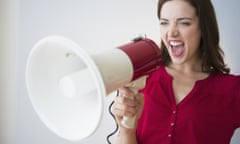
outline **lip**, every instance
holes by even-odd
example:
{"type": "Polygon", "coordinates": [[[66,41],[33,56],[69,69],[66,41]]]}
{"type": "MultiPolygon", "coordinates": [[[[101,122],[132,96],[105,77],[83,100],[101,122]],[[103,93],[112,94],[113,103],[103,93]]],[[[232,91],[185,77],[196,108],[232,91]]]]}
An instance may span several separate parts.
{"type": "Polygon", "coordinates": [[[168,43],[169,46],[168,46],[171,52],[170,52],[173,57],[178,58],[182,56],[185,50],[184,45],[185,45],[183,41],[181,40],[169,40],[168,43]],[[174,48],[172,44],[175,43],[177,48],[179,46],[184,48],[180,48],[182,49],[181,52],[177,50],[180,50],[178,48],[174,50],[174,48]]]}
{"type": "Polygon", "coordinates": [[[171,45],[172,42],[177,43],[183,43],[183,44],[185,43],[181,40],[168,40],[168,45],[172,46],[171,45]]]}

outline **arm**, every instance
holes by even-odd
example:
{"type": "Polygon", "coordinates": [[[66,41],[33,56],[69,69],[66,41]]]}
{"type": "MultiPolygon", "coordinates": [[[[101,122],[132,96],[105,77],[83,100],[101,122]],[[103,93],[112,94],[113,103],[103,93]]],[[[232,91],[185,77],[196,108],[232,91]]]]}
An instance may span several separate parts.
{"type": "Polygon", "coordinates": [[[135,126],[132,128],[127,128],[123,126],[121,122],[123,118],[123,116],[130,117],[136,116],[136,121],[140,116],[142,111],[143,105],[143,95],[138,93],[134,94],[134,92],[130,90],[131,89],[124,87],[126,88],[120,88],[119,91],[119,96],[115,98],[115,102],[113,105],[112,110],[116,118],[117,122],[119,126],[119,130],[120,130],[119,134],[117,138],[117,144],[137,144],[136,132],[136,128],[137,124],[135,122],[135,126]]]}
{"type": "Polygon", "coordinates": [[[136,133],[136,129],[132,129],[120,128],[120,132],[117,138],[116,144],[137,144],[136,133]]]}

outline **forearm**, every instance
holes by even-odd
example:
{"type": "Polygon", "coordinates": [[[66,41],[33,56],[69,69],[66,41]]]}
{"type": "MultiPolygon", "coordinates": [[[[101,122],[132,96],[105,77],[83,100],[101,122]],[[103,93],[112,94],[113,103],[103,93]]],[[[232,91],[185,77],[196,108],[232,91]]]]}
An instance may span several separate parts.
{"type": "Polygon", "coordinates": [[[119,126],[119,133],[117,137],[116,144],[137,144],[136,127],[137,129],[137,121],[141,114],[144,102],[144,96],[141,94],[140,93],[136,94],[132,92],[129,88],[124,87],[124,88],[119,89],[119,96],[115,98],[115,101],[112,109],[115,116],[117,122],[119,126]],[[124,116],[127,117],[135,117],[135,124],[134,128],[130,129],[122,125],[122,121],[124,116]],[[129,97],[133,97],[134,98],[129,98],[129,97]]]}
{"type": "Polygon", "coordinates": [[[120,129],[120,132],[117,138],[116,144],[137,144],[136,135],[136,131],[134,130],[123,130],[121,131],[120,129]]]}

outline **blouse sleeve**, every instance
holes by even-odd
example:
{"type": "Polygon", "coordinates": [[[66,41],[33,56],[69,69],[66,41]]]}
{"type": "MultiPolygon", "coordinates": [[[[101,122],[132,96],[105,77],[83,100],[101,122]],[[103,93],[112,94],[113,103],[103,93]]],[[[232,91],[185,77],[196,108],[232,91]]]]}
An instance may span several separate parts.
{"type": "Polygon", "coordinates": [[[240,128],[240,75],[237,80],[237,82],[235,88],[234,104],[233,113],[234,111],[234,122],[237,128],[240,128]]]}

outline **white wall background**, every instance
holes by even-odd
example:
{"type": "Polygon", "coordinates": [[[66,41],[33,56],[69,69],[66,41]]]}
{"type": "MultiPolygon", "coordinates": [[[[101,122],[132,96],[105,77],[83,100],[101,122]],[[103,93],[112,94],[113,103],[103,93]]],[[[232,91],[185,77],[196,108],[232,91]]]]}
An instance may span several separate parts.
{"type": "MultiPolygon", "coordinates": [[[[15,99],[12,103],[16,109],[15,115],[14,136],[15,144],[74,144],[78,143],[89,144],[102,144],[107,143],[105,139],[108,133],[115,129],[114,123],[107,111],[107,108],[114,95],[112,95],[106,98],[106,109],[103,121],[97,132],[90,138],[82,142],[70,142],[62,139],[56,136],[48,130],[44,124],[39,120],[31,105],[27,95],[25,83],[25,74],[26,62],[28,54],[33,45],[40,39],[49,35],[63,35],[77,42],[83,48],[90,52],[95,51],[100,51],[120,45],[127,42],[140,34],[145,34],[157,42],[159,42],[159,33],[158,22],[156,14],[156,0],[91,0],[19,0],[18,15],[18,33],[15,34],[18,36],[18,47],[13,47],[17,60],[9,60],[17,69],[12,76],[17,76],[14,80],[17,86],[16,90],[15,99]]],[[[219,21],[221,36],[221,43],[224,48],[227,61],[232,68],[232,73],[240,74],[240,67],[238,63],[238,55],[240,51],[238,44],[240,37],[240,28],[239,30],[240,17],[236,14],[240,13],[239,5],[240,1],[236,0],[227,1],[223,0],[213,0],[219,21]]],[[[234,137],[231,144],[239,144],[240,140],[240,131],[234,137]]]]}
{"type": "MultiPolygon", "coordinates": [[[[157,40],[159,36],[158,23],[155,12],[156,10],[156,0],[104,0],[100,1],[96,0],[21,0],[20,5],[20,14],[19,18],[20,22],[19,33],[19,39],[20,46],[18,53],[20,56],[18,65],[21,70],[18,75],[19,79],[18,111],[17,130],[17,144],[65,144],[78,143],[80,142],[70,142],[57,137],[47,129],[39,119],[33,110],[27,95],[24,80],[24,71],[28,54],[35,42],[44,37],[50,35],[63,35],[70,38],[78,43],[83,48],[90,52],[95,51],[100,51],[104,49],[112,48],[126,43],[139,34],[146,33],[149,37],[153,37],[157,40]]],[[[105,116],[100,128],[95,135],[80,143],[88,144],[102,144],[106,143],[106,136],[115,129],[114,121],[108,113],[107,108],[113,96],[106,98],[105,116]]]]}

